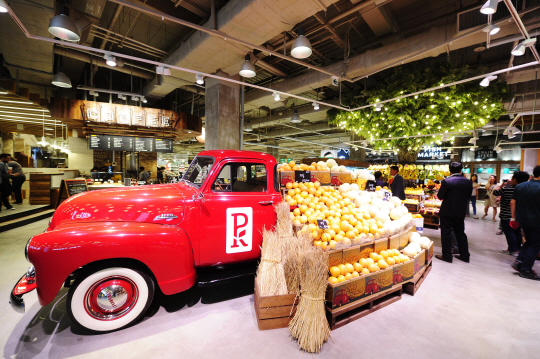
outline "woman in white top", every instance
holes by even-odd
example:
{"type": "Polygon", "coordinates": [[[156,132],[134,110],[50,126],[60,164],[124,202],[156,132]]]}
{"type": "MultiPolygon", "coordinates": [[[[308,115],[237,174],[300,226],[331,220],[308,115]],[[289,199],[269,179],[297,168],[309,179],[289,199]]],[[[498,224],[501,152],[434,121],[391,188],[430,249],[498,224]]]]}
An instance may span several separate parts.
{"type": "Polygon", "coordinates": [[[499,205],[497,201],[497,197],[493,195],[493,191],[494,191],[497,185],[497,181],[496,176],[492,175],[490,177],[486,186],[487,193],[485,199],[485,213],[482,218],[483,219],[488,215],[488,211],[489,207],[493,207],[493,220],[495,223],[496,219],[497,209],[499,205]]]}
{"type": "Polygon", "coordinates": [[[473,183],[473,187],[472,192],[470,197],[470,201],[472,205],[473,211],[474,216],[473,217],[474,219],[478,219],[477,215],[476,214],[476,202],[477,200],[479,183],[478,182],[478,177],[475,173],[471,176],[471,180],[473,183]]]}

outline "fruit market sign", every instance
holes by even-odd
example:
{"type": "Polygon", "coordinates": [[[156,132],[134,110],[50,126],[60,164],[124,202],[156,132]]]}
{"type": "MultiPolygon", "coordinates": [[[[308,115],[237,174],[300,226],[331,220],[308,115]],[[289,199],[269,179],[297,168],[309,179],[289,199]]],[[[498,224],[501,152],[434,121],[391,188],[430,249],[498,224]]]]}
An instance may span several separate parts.
{"type": "Polygon", "coordinates": [[[450,152],[441,148],[442,147],[426,147],[418,154],[418,158],[423,159],[436,157],[437,158],[442,158],[446,159],[450,158],[450,152]]]}

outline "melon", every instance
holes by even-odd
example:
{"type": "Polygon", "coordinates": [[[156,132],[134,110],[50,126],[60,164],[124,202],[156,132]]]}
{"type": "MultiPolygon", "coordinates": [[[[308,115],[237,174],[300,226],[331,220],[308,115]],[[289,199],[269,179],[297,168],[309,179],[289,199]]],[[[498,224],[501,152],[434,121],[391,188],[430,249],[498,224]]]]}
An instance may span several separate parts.
{"type": "Polygon", "coordinates": [[[328,159],[325,164],[327,167],[332,168],[336,166],[337,166],[337,162],[333,159],[328,159]]]}
{"type": "Polygon", "coordinates": [[[399,197],[394,196],[390,198],[390,202],[396,207],[401,206],[401,201],[399,197]]]}
{"type": "Polygon", "coordinates": [[[403,215],[399,209],[400,208],[395,208],[391,210],[389,214],[390,216],[393,220],[397,220],[401,218],[403,215]]]}
{"type": "Polygon", "coordinates": [[[352,184],[351,185],[351,191],[359,191],[359,187],[358,184],[354,183],[352,184]]]}

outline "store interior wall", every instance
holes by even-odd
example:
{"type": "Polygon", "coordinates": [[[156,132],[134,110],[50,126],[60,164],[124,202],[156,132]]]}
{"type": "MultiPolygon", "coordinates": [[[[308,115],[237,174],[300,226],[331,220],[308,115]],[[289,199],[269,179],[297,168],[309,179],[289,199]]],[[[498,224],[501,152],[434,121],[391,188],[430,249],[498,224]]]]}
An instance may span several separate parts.
{"type": "Polygon", "coordinates": [[[88,147],[87,140],[82,138],[74,137],[69,137],[68,140],[69,147],[71,152],[68,157],[69,163],[70,168],[77,169],[83,174],[89,174],[93,166],[93,150],[89,150],[88,147]]]}

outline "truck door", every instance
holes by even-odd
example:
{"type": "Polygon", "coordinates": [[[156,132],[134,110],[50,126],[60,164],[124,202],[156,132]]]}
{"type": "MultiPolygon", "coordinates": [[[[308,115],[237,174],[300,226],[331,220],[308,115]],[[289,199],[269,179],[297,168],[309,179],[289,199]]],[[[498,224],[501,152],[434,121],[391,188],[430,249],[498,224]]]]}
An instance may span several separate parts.
{"type": "Polygon", "coordinates": [[[257,259],[260,255],[260,247],[262,243],[262,228],[270,229],[275,226],[276,216],[273,206],[280,198],[273,188],[274,184],[269,182],[273,170],[265,161],[232,159],[220,162],[220,167],[204,190],[204,199],[200,207],[200,265],[205,266],[239,262],[257,259]]]}

